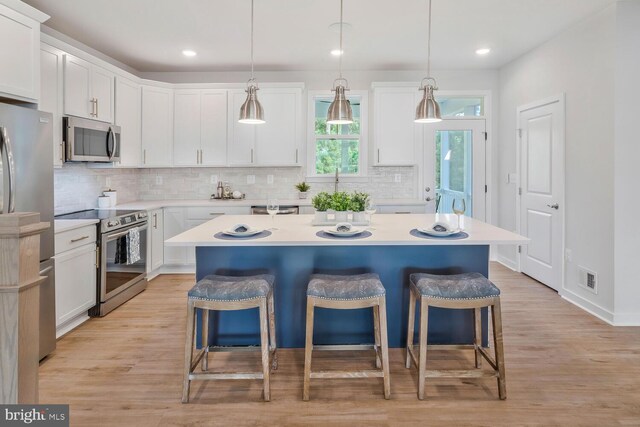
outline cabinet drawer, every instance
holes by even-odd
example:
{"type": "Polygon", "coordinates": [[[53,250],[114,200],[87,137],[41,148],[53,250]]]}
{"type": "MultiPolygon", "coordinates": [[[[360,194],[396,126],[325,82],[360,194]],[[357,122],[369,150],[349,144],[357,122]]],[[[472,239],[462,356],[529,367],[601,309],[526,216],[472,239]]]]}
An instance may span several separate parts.
{"type": "Polygon", "coordinates": [[[186,218],[196,220],[209,220],[221,215],[250,215],[250,208],[245,206],[232,206],[228,207],[224,207],[188,207],[186,210],[186,218]]]}
{"type": "Polygon", "coordinates": [[[66,231],[55,234],[55,251],[56,255],[69,250],[91,243],[95,243],[96,239],[96,224],[92,224],[88,226],[66,231]]]}

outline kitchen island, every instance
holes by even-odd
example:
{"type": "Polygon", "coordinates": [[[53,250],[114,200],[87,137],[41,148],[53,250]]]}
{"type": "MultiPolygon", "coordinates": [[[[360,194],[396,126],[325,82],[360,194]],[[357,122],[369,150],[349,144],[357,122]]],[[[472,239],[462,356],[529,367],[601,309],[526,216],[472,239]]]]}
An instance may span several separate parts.
{"type": "MultiPolygon", "coordinates": [[[[437,220],[456,224],[455,215],[374,215],[369,229],[371,236],[360,239],[328,239],[315,235],[325,227],[313,227],[311,215],[289,215],[275,217],[275,229],[269,236],[255,239],[221,239],[213,236],[240,223],[247,224],[253,228],[268,229],[274,226],[269,216],[227,215],[221,216],[167,240],[165,244],[173,246],[196,245],[196,280],[209,274],[238,275],[269,273],[276,276],[275,299],[278,347],[304,348],[306,300],[306,286],[312,273],[346,274],[372,272],[378,273],[386,289],[389,347],[401,347],[405,345],[409,293],[408,284],[410,274],[416,272],[447,274],[478,272],[488,277],[490,245],[511,245],[526,244],[528,239],[513,233],[464,216],[462,226],[469,236],[464,239],[415,237],[409,233],[416,227],[427,227],[437,220]]],[[[334,310],[316,309],[314,343],[321,344],[369,343],[373,341],[372,310],[334,310]]],[[[259,343],[258,311],[218,312],[210,316],[210,343],[217,345],[250,345],[259,343]]],[[[473,339],[473,312],[469,310],[452,310],[432,309],[429,314],[429,338],[431,343],[471,343],[473,339]]],[[[483,314],[484,342],[487,338],[487,310],[483,314]]]]}

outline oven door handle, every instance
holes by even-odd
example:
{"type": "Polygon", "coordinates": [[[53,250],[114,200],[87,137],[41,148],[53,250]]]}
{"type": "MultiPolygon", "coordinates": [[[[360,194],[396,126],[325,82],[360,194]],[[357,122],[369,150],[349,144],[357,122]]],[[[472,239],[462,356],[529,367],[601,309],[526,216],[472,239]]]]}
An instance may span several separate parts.
{"type": "MultiPolygon", "coordinates": [[[[116,234],[108,234],[108,233],[104,235],[105,240],[108,241],[114,240],[123,236],[124,236],[129,233],[130,230],[137,227],[132,227],[131,227],[123,231],[115,233],[116,234]]],[[[140,231],[145,230],[148,228],[148,224],[146,223],[143,225],[138,226],[138,227],[140,231]]]]}

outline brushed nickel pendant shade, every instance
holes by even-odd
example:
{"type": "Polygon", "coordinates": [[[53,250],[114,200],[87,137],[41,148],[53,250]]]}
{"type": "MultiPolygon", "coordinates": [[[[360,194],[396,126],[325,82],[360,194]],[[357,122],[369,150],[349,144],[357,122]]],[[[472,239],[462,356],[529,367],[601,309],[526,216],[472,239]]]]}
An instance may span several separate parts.
{"type": "Polygon", "coordinates": [[[422,81],[419,90],[423,91],[423,97],[416,108],[415,123],[433,123],[442,121],[440,107],[434,96],[434,91],[438,89],[435,78],[430,76],[430,64],[431,42],[431,6],[432,0],[428,0],[428,39],[427,50],[428,54],[427,63],[427,76],[422,81]]]}
{"type": "Polygon", "coordinates": [[[251,78],[248,80],[246,89],[247,97],[240,109],[239,122],[249,124],[260,124],[265,123],[263,109],[257,97],[257,91],[259,88],[254,77],[254,6],[254,0],[251,0],[251,78]]]}
{"type": "MultiPolygon", "coordinates": [[[[330,104],[327,115],[327,124],[349,124],[353,123],[353,119],[352,110],[350,102],[346,97],[345,92],[348,91],[348,83],[346,79],[342,77],[342,53],[339,57],[339,76],[334,82],[332,91],[336,92],[333,102],[330,104]]],[[[343,53],[343,0],[340,0],[340,45],[339,50],[343,53]]]]}

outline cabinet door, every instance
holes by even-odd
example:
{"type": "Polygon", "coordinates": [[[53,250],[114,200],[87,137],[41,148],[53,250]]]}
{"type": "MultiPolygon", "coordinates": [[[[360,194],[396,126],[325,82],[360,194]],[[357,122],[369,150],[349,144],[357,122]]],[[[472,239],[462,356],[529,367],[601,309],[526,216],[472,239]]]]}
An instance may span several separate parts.
{"type": "Polygon", "coordinates": [[[158,209],[150,212],[149,219],[150,217],[150,243],[151,253],[149,271],[153,271],[163,266],[164,260],[164,230],[163,209],[158,209]]]}
{"type": "Polygon", "coordinates": [[[227,90],[203,90],[201,93],[201,137],[200,141],[201,157],[201,164],[211,166],[224,166],[227,162],[227,90]]]}
{"type": "Polygon", "coordinates": [[[64,154],[62,136],[62,104],[63,96],[62,92],[63,84],[63,53],[57,49],[42,43],[40,53],[40,66],[41,70],[40,95],[38,109],[42,111],[50,112],[53,116],[53,141],[54,151],[53,164],[58,167],[62,166],[64,154]]]}
{"type": "Polygon", "coordinates": [[[91,102],[91,64],[85,61],[67,54],[64,58],[64,114],[88,118],[93,118],[94,107],[91,102]]]}
{"type": "Polygon", "coordinates": [[[144,166],[171,166],[172,162],[173,128],[173,91],[170,89],[148,86],[143,86],[142,93],[142,139],[143,157],[142,162],[144,166]]]}
{"type": "Polygon", "coordinates": [[[419,156],[418,148],[423,134],[422,125],[414,123],[415,110],[420,98],[421,93],[414,87],[398,88],[376,88],[374,92],[374,165],[415,165],[419,156]]]}
{"type": "Polygon", "coordinates": [[[301,89],[266,89],[259,91],[259,98],[264,110],[265,124],[256,125],[255,159],[254,163],[261,165],[297,165],[299,160],[298,143],[301,139],[300,131],[301,127],[300,119],[301,115],[300,107],[301,89]]]}
{"type": "Polygon", "coordinates": [[[0,5],[0,65],[0,93],[4,96],[25,100],[37,101],[39,93],[39,72],[40,24],[36,21],[17,12],[4,5],[0,5]]]}
{"type": "Polygon", "coordinates": [[[96,305],[96,280],[97,276],[96,263],[96,246],[94,242],[55,256],[55,288],[56,322],[57,327],[79,315],[96,305]]]}
{"type": "Polygon", "coordinates": [[[116,84],[115,124],[121,127],[120,142],[120,151],[121,159],[117,166],[128,167],[136,167],[140,166],[142,149],[141,144],[141,88],[139,84],[124,78],[118,77],[116,84]]]}
{"type": "MultiPolygon", "coordinates": [[[[183,232],[185,229],[184,208],[164,208],[164,240],[169,239],[183,232]]],[[[187,255],[187,247],[164,246],[164,265],[183,265],[186,263],[187,255]]]]}
{"type": "Polygon", "coordinates": [[[174,94],[174,129],[173,152],[173,164],[181,166],[193,166],[199,164],[199,153],[201,142],[201,95],[199,90],[176,90],[174,94]]]}
{"type": "MultiPolygon", "coordinates": [[[[246,92],[239,90],[229,91],[228,114],[228,129],[229,133],[228,140],[228,165],[252,165],[255,159],[254,146],[256,135],[256,128],[259,126],[264,126],[264,124],[244,124],[238,122],[240,109],[246,98],[246,92]]],[[[260,90],[258,96],[261,96],[260,90]]]]}
{"type": "Polygon", "coordinates": [[[113,123],[114,115],[114,95],[115,75],[112,73],[98,66],[92,66],[91,83],[91,96],[95,101],[95,113],[94,118],[101,121],[113,123]]]}

